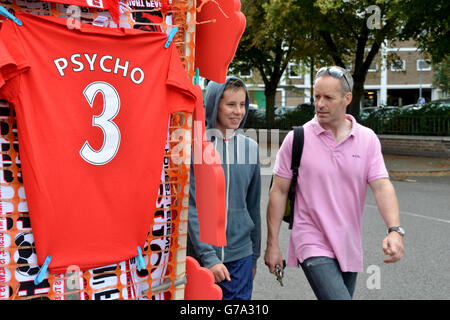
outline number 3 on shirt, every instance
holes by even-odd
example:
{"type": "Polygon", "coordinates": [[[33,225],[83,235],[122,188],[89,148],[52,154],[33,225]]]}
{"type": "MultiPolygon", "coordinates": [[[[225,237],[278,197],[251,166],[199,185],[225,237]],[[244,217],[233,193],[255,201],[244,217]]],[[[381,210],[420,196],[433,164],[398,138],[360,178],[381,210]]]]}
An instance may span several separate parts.
{"type": "Polygon", "coordinates": [[[98,116],[93,116],[92,121],[92,125],[101,128],[104,134],[103,146],[98,150],[94,150],[90,145],[88,141],[86,141],[80,151],[80,154],[83,159],[89,163],[96,165],[104,165],[111,161],[115,156],[119,148],[121,136],[120,131],[116,124],[112,121],[118,113],[120,108],[120,98],[115,88],[106,82],[91,82],[85,89],[83,93],[91,108],[93,107],[93,103],[96,96],[100,92],[103,96],[103,112],[98,116]]]}

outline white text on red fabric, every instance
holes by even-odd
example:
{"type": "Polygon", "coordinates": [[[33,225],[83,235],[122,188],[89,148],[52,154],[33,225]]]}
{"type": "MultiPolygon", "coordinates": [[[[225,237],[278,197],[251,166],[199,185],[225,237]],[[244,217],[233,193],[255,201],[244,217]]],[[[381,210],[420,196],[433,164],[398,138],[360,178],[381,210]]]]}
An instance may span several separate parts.
{"type": "Polygon", "coordinates": [[[96,53],[90,55],[86,53],[82,54],[76,53],[71,56],[69,60],[65,58],[64,57],[58,58],[53,61],[61,77],[65,76],[65,69],[71,68],[73,72],[81,72],[87,67],[91,72],[99,68],[106,73],[122,74],[123,78],[129,76],[132,82],[136,84],[141,84],[145,78],[144,71],[138,67],[131,68],[128,59],[122,62],[120,58],[114,58],[109,55],[104,55],[97,60],[98,54],[96,53]],[[69,67],[69,62],[72,64],[69,67]]]}

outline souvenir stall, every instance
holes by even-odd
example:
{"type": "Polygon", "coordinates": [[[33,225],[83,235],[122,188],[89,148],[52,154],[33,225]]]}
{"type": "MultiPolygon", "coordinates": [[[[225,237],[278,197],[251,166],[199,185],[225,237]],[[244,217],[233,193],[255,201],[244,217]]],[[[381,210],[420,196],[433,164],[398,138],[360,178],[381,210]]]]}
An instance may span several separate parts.
{"type": "Polygon", "coordinates": [[[0,113],[2,162],[0,169],[0,300],[50,299],[55,300],[147,300],[221,299],[221,290],[214,282],[212,274],[186,255],[187,218],[190,162],[194,159],[201,241],[220,246],[226,245],[225,230],[224,178],[218,155],[208,152],[208,161],[201,161],[210,146],[204,139],[204,113],[201,89],[198,85],[199,76],[224,83],[227,70],[245,27],[245,18],[240,11],[240,1],[150,0],[0,0],[0,113]]]}

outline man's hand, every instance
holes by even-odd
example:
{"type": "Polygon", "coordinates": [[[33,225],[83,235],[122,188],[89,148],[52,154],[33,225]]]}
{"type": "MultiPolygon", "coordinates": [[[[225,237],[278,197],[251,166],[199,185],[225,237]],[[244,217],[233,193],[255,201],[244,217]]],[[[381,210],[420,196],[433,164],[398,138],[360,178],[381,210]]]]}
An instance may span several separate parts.
{"type": "Polygon", "coordinates": [[[270,272],[274,274],[276,273],[276,271],[275,266],[278,265],[282,268],[283,264],[282,254],[278,245],[268,245],[264,257],[265,263],[268,267],[270,272]]]}
{"type": "Polygon", "coordinates": [[[224,281],[224,280],[231,281],[230,275],[225,265],[221,263],[219,263],[208,269],[213,273],[216,284],[217,283],[224,281]]]}
{"type": "Polygon", "coordinates": [[[401,235],[394,231],[388,234],[383,241],[382,246],[384,253],[389,256],[387,258],[383,260],[386,263],[393,263],[399,261],[403,256],[404,250],[403,243],[402,239],[403,240],[401,235]]]}
{"type": "Polygon", "coordinates": [[[280,177],[274,174],[273,179],[273,183],[269,193],[269,201],[267,211],[267,230],[268,228],[267,245],[264,260],[271,273],[275,274],[276,272],[275,266],[278,265],[283,268],[283,263],[282,254],[279,247],[278,240],[279,232],[286,206],[291,180],[286,178],[280,177]]]}

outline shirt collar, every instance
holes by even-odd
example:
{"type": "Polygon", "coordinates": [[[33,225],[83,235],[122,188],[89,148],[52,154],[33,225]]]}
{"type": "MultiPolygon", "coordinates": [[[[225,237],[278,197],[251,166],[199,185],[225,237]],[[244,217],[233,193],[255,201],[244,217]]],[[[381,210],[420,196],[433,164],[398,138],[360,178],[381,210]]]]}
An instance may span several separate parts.
{"type": "MultiPolygon", "coordinates": [[[[319,135],[327,131],[327,130],[322,127],[318,121],[317,116],[316,114],[312,120],[312,122],[313,128],[316,135],[319,135]]],[[[352,127],[351,131],[349,135],[351,136],[355,136],[357,131],[358,125],[358,124],[353,116],[349,114],[346,114],[345,117],[352,122],[352,127]]]]}

